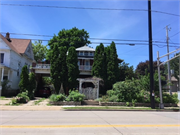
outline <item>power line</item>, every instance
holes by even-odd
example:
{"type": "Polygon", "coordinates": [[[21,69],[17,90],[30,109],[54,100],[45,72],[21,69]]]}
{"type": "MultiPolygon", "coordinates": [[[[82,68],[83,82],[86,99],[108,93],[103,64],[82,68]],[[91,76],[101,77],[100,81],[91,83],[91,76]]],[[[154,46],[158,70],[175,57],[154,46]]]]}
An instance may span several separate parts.
{"type": "MultiPolygon", "coordinates": [[[[148,42],[148,40],[132,40],[118,39],[114,39],[100,38],[90,38],[88,39],[95,40],[104,40],[119,41],[123,41],[138,42],[148,42]]],[[[48,35],[43,35],[33,34],[29,34],[15,33],[11,33],[9,34],[15,35],[19,35],[32,36],[47,37],[52,37],[54,36],[48,35]]],[[[154,43],[165,43],[167,42],[157,41],[151,41],[154,43]]],[[[180,43],[170,43],[168,44],[173,44],[180,45],[180,43]]],[[[5,34],[7,33],[5,32],[0,32],[0,33],[5,34]]],[[[34,40],[42,40],[40,39],[31,39],[34,40]]],[[[45,41],[49,41],[51,40],[47,40],[45,41]]]]}
{"type": "MultiPolygon", "coordinates": [[[[48,8],[57,8],[72,9],[81,9],[96,10],[110,10],[114,11],[112,10],[116,11],[120,10],[129,11],[149,11],[145,9],[120,9],[106,8],[94,8],[80,7],[68,7],[58,6],[54,6],[40,5],[31,5],[17,4],[3,4],[1,3],[0,5],[7,6],[22,6],[35,7],[39,7],[43,8],[41,7],[48,8]]],[[[151,12],[159,13],[171,15],[180,17],[180,15],[175,14],[171,13],[164,12],[155,10],[151,10],[151,12]]]]}
{"type": "Polygon", "coordinates": [[[180,31],[175,34],[169,37],[172,37],[180,33],[180,31]]]}
{"type": "MultiPolygon", "coordinates": [[[[110,45],[112,43],[110,42],[91,42],[91,44],[98,44],[99,45],[101,43],[110,45]]],[[[147,46],[150,44],[146,43],[133,43],[135,45],[147,46]]],[[[126,43],[128,42],[124,43],[117,43],[117,42],[114,44],[119,45],[128,45],[128,46],[132,44],[132,43],[126,43]]],[[[37,40],[45,41],[49,41],[51,40],[37,39],[29,39],[27,40],[32,40],[39,41],[37,40]]],[[[152,45],[162,48],[159,46],[166,47],[166,45],[162,45],[154,44],[152,45]]],[[[178,46],[174,46],[176,45],[172,46],[172,45],[168,47],[180,47],[178,46]]],[[[53,41],[53,43],[56,43],[60,41],[58,41],[53,41]]],[[[15,39],[23,39],[21,38],[12,38],[15,39]]]]}

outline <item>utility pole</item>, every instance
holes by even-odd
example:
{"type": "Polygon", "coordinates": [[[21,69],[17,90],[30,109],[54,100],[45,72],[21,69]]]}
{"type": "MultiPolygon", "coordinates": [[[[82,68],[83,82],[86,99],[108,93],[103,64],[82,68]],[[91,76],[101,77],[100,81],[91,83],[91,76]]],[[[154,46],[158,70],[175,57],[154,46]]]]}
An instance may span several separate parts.
{"type": "Polygon", "coordinates": [[[152,28],[151,13],[151,0],[148,0],[148,18],[149,32],[149,56],[150,70],[150,93],[151,107],[153,109],[155,109],[155,105],[154,94],[154,85],[153,70],[153,56],[152,41],[152,28]]]}
{"type": "MultiPolygon", "coordinates": [[[[168,81],[169,85],[168,88],[169,86],[169,91],[170,95],[172,95],[171,86],[171,78],[170,65],[169,61],[167,62],[168,74],[168,81]]],[[[168,55],[167,56],[167,60],[169,60],[169,42],[168,31],[171,29],[167,27],[169,26],[166,26],[166,32],[167,46],[167,51],[168,55]]]]}
{"type": "Polygon", "coordinates": [[[180,55],[179,57],[179,93],[180,91],[180,55]]]}

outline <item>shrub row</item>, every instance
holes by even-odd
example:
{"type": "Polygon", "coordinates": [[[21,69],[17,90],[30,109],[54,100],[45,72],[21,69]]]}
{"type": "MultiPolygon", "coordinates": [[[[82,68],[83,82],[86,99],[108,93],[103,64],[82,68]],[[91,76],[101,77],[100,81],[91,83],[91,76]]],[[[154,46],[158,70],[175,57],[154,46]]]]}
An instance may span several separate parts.
{"type": "Polygon", "coordinates": [[[85,96],[84,94],[79,93],[79,91],[77,90],[73,91],[69,91],[69,96],[66,97],[64,94],[60,94],[56,95],[57,94],[53,94],[50,96],[50,100],[51,102],[66,101],[72,101],[76,102],[83,101],[85,96]]]}

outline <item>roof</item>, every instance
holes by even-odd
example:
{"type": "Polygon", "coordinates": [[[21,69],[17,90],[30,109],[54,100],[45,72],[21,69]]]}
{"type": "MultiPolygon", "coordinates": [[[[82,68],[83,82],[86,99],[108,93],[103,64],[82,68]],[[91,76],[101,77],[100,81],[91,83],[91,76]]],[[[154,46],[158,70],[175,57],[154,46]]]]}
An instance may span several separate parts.
{"type": "Polygon", "coordinates": [[[12,40],[11,44],[17,49],[19,53],[25,53],[26,50],[31,40],[29,39],[15,39],[11,38],[11,42],[12,40]]]}
{"type": "Polygon", "coordinates": [[[90,47],[86,45],[81,47],[80,47],[75,50],[78,51],[93,51],[94,53],[95,49],[90,47]]]}
{"type": "Polygon", "coordinates": [[[177,82],[178,81],[173,75],[171,78],[171,81],[177,82]]]}
{"type": "Polygon", "coordinates": [[[26,50],[28,46],[31,41],[30,39],[15,39],[11,38],[11,42],[9,42],[1,33],[0,35],[0,39],[1,37],[3,41],[14,51],[19,54],[24,53],[25,53],[26,50]]]}

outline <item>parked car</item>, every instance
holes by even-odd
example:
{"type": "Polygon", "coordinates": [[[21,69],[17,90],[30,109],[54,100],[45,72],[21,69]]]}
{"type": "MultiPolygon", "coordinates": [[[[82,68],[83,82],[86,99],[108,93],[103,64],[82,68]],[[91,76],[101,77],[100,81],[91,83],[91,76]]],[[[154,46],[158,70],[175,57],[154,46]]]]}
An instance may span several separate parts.
{"type": "Polygon", "coordinates": [[[51,95],[51,91],[50,87],[42,87],[39,91],[38,95],[44,97],[49,97],[51,95]]]}

